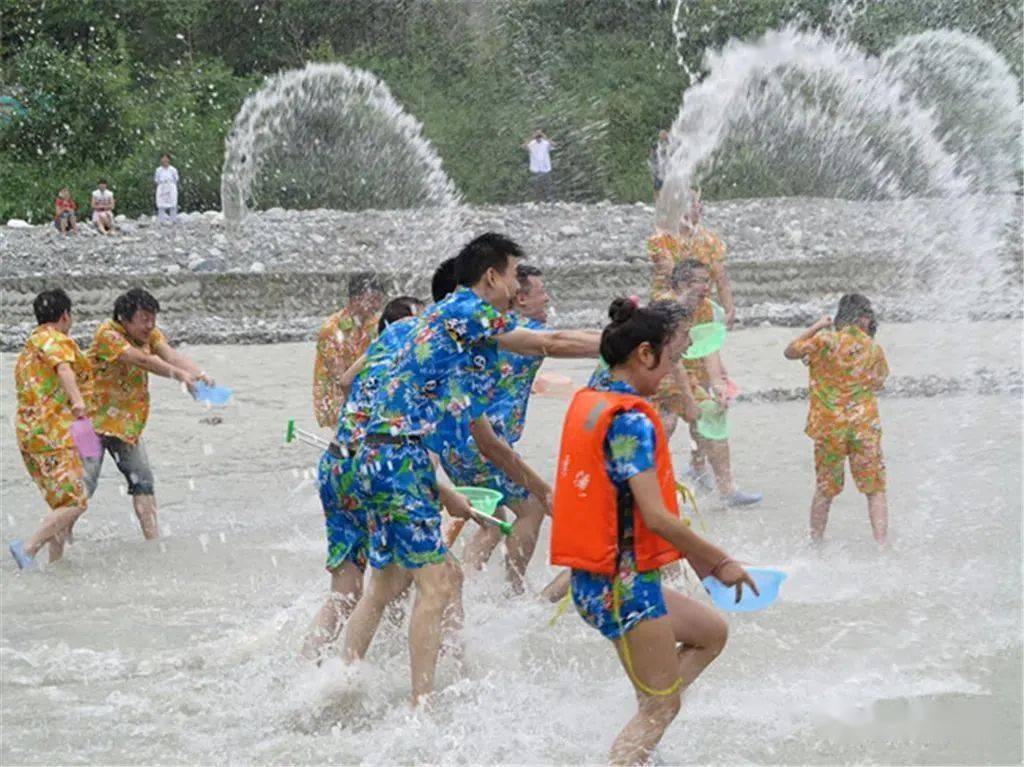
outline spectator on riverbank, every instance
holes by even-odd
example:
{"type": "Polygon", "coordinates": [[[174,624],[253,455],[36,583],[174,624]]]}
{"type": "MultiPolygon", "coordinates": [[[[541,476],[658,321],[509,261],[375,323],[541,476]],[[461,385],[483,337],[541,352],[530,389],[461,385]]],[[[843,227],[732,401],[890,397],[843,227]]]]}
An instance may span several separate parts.
{"type": "Polygon", "coordinates": [[[114,209],[116,202],[113,192],[109,190],[106,179],[99,179],[98,188],[91,193],[92,222],[102,234],[109,235],[114,233],[114,209]]]}
{"type": "Polygon", "coordinates": [[[541,129],[537,129],[534,133],[532,138],[521,145],[529,152],[529,168],[532,178],[532,184],[535,198],[538,202],[543,198],[546,202],[554,199],[554,190],[551,175],[552,166],[551,165],[550,152],[556,145],[549,139],[541,129]]]}
{"type": "Polygon", "coordinates": [[[160,164],[154,173],[154,182],[156,186],[155,201],[158,220],[162,222],[175,222],[177,217],[179,175],[177,169],[171,165],[171,156],[166,153],[160,156],[160,164]]]}
{"type": "Polygon", "coordinates": [[[667,168],[669,145],[669,132],[663,129],[659,133],[658,139],[651,146],[648,160],[653,180],[653,198],[656,204],[664,181],[664,175],[667,168]]]}
{"type": "Polygon", "coordinates": [[[57,198],[55,200],[55,210],[54,225],[61,234],[66,237],[69,232],[77,234],[78,233],[76,216],[77,206],[71,195],[68,187],[62,187],[59,191],[57,198]]]}

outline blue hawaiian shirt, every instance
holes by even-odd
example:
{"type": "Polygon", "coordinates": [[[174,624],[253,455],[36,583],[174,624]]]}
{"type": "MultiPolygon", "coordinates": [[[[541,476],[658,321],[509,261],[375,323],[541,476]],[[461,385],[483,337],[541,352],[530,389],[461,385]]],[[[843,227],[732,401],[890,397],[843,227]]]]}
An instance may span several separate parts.
{"type": "MultiPolygon", "coordinates": [[[[612,420],[605,438],[604,448],[605,456],[605,466],[609,477],[619,490],[624,489],[631,477],[655,467],[655,442],[656,434],[654,425],[647,415],[635,410],[618,413],[612,420]]],[[[628,382],[613,380],[609,371],[590,387],[600,391],[608,391],[635,395],[636,391],[628,382]]]]}
{"type": "MultiPolygon", "coordinates": [[[[529,399],[534,380],[543,361],[544,356],[526,356],[503,350],[499,350],[499,356],[496,398],[487,409],[486,413],[496,433],[504,438],[511,446],[521,439],[529,399]]],[[[547,329],[543,322],[528,318],[520,325],[531,330],[543,331],[547,329]]]]}
{"type": "Polygon", "coordinates": [[[447,445],[464,445],[469,439],[471,421],[484,414],[491,402],[499,375],[499,349],[495,337],[515,329],[517,322],[514,315],[504,314],[466,287],[460,288],[416,318],[411,337],[398,354],[387,374],[388,380],[375,395],[367,431],[372,433],[421,437],[424,447],[440,455],[447,445]]]}
{"type": "Polygon", "coordinates": [[[366,350],[366,362],[354,380],[345,403],[341,410],[335,440],[340,445],[352,444],[362,439],[375,396],[396,356],[407,344],[416,326],[414,316],[390,324],[366,350]]]}

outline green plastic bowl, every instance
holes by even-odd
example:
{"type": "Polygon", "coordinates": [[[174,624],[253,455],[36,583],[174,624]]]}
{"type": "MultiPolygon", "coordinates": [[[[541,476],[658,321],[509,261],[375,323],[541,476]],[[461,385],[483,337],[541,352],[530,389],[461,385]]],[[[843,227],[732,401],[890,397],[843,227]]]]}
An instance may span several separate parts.
{"type": "Polygon", "coordinates": [[[478,511],[489,516],[493,516],[503,497],[501,493],[488,488],[470,487],[455,487],[455,490],[466,497],[469,501],[471,506],[478,511]]]}
{"type": "Polygon", "coordinates": [[[706,439],[720,441],[729,438],[728,411],[713,400],[705,400],[699,404],[700,416],[697,422],[697,432],[706,439]]]}
{"type": "Polygon", "coordinates": [[[725,324],[717,322],[712,322],[693,326],[689,331],[691,340],[690,346],[684,354],[684,359],[699,359],[718,351],[724,343],[727,331],[725,324]]]}

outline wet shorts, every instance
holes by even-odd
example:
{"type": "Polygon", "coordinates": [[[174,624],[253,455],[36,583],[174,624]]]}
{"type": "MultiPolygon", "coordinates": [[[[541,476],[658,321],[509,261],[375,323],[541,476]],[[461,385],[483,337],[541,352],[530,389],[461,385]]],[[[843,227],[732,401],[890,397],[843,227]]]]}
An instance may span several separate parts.
{"type": "Polygon", "coordinates": [[[327,539],[327,550],[326,569],[334,570],[347,561],[354,563],[361,570],[365,569],[367,560],[368,534],[365,512],[360,508],[360,502],[353,485],[357,479],[355,457],[338,458],[325,451],[322,456],[318,468],[319,494],[325,516],[325,524],[327,539]]]}
{"type": "Polygon", "coordinates": [[[84,470],[80,456],[76,449],[66,448],[45,452],[34,453],[22,452],[23,461],[29,473],[39,488],[49,507],[54,510],[69,507],[86,509],[88,496],[84,481],[84,470]]]}
{"type": "Polygon", "coordinates": [[[83,459],[85,470],[85,481],[88,494],[91,497],[95,491],[102,467],[105,453],[109,452],[114,459],[118,468],[128,482],[128,495],[154,495],[154,478],[150,468],[146,451],[141,439],[137,443],[133,444],[113,436],[100,434],[103,450],[97,459],[83,459]]]}
{"type": "Polygon", "coordinates": [[[874,431],[859,433],[854,428],[839,429],[828,438],[815,441],[814,452],[816,487],[827,496],[834,497],[840,494],[844,485],[846,459],[849,458],[851,472],[858,490],[865,495],[886,490],[886,471],[881,446],[881,433],[874,431]]]}
{"type": "Polygon", "coordinates": [[[571,593],[576,608],[583,619],[609,640],[618,639],[641,622],[667,615],[667,610],[662,591],[660,569],[637,574],[633,567],[631,555],[624,555],[618,578],[573,569],[571,579],[571,593]],[[617,617],[614,609],[613,588],[618,588],[621,601],[617,617]]]}
{"type": "Polygon", "coordinates": [[[361,507],[366,511],[369,534],[369,561],[372,567],[381,569],[391,564],[397,564],[406,569],[415,569],[425,565],[444,562],[446,554],[442,531],[441,506],[435,471],[427,450],[419,444],[363,444],[355,456],[359,481],[356,486],[361,507]]]}
{"type": "Polygon", "coordinates": [[[485,458],[480,452],[472,437],[467,444],[459,448],[447,448],[440,459],[446,473],[455,485],[488,488],[501,493],[503,497],[501,504],[513,504],[526,500],[530,492],[515,482],[505,473],[485,458]]]}

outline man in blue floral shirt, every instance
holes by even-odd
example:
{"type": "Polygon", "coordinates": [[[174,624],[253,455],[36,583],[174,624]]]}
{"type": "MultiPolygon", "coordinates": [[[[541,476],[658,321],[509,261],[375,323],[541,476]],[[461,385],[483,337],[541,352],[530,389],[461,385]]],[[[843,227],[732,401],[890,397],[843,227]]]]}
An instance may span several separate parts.
{"type": "Polygon", "coordinates": [[[550,489],[493,431],[484,413],[492,399],[500,348],[527,356],[597,357],[599,335],[582,331],[539,332],[519,326],[509,311],[518,290],[516,266],[523,253],[517,244],[502,235],[487,233],[468,243],[456,257],[455,274],[460,287],[419,317],[409,343],[395,358],[384,385],[378,392],[357,457],[361,475],[358,492],[368,516],[370,536],[369,560],[373,570],[367,590],[349,620],[344,652],[350,659],[364,656],[386,605],[401,594],[411,573],[417,594],[409,631],[413,703],[433,689],[442,614],[456,587],[444,562],[447,554],[442,535],[438,484],[429,453],[443,454],[449,445],[465,445],[472,434],[483,454],[539,498],[550,498],[550,489]]]}
{"type": "MultiPolygon", "coordinates": [[[[502,502],[516,517],[512,532],[505,540],[507,552],[506,571],[510,590],[518,595],[524,591],[523,576],[535,549],[545,512],[543,501],[516,482],[482,455],[474,439],[463,446],[452,445],[440,456],[445,471],[457,485],[490,488],[502,494],[502,502]]],[[[534,380],[543,360],[543,356],[525,356],[502,350],[499,354],[495,400],[487,407],[486,415],[494,431],[511,446],[521,438],[529,398],[534,380]]],[[[539,268],[521,262],[517,268],[518,289],[513,306],[523,328],[541,331],[546,329],[547,311],[550,300],[539,268]]],[[[494,527],[479,529],[464,551],[463,560],[468,569],[481,569],[501,539],[500,532],[494,527]]]]}

